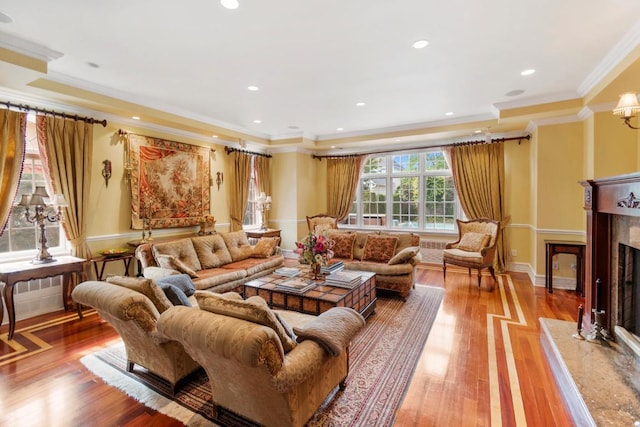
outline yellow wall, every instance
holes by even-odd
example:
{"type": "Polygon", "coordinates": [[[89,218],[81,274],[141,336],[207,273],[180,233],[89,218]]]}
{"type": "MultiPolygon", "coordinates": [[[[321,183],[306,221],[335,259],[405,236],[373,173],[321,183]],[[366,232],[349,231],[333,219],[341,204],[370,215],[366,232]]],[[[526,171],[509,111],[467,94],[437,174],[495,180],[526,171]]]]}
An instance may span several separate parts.
{"type": "Polygon", "coordinates": [[[594,126],[593,130],[594,146],[594,178],[599,178],[629,173],[633,172],[638,170],[638,131],[631,129],[624,125],[621,119],[607,111],[594,114],[594,126]]]}

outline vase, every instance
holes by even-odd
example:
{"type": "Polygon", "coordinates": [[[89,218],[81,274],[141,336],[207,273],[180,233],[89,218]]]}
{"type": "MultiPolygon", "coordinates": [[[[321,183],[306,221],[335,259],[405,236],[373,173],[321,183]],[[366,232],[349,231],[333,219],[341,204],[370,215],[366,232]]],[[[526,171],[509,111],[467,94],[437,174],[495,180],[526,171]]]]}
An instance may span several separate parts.
{"type": "Polygon", "coordinates": [[[318,263],[312,263],[310,267],[310,269],[313,275],[313,279],[318,281],[321,268],[321,265],[318,263]]]}

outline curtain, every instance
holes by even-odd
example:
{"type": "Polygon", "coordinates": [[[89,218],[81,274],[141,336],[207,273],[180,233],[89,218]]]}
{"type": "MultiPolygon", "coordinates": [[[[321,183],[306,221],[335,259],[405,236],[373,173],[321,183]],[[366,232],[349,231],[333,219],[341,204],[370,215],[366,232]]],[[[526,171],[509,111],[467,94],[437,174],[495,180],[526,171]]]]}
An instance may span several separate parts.
{"type": "Polygon", "coordinates": [[[83,258],[90,256],[90,252],[87,244],[87,229],[92,157],[93,135],[92,125],[83,121],[38,115],[36,119],[38,145],[45,172],[49,177],[53,187],[54,193],[63,193],[69,206],[63,209],[64,220],[62,226],[71,245],[71,255],[83,258]]]}
{"type": "Polygon", "coordinates": [[[229,188],[232,189],[229,202],[230,208],[231,231],[235,231],[242,230],[248,199],[249,187],[249,182],[251,178],[251,161],[253,155],[236,151],[229,154],[231,160],[230,164],[231,168],[229,188]]]}
{"type": "Polygon", "coordinates": [[[344,220],[350,212],[357,187],[361,169],[365,156],[353,156],[355,157],[327,158],[327,214],[336,217],[338,222],[344,220]]]}
{"type": "MultiPolygon", "coordinates": [[[[257,192],[259,195],[263,191],[267,196],[271,195],[271,158],[263,156],[254,156],[254,164],[256,176],[257,192]]],[[[268,210],[265,213],[265,224],[268,224],[268,210]]]]}
{"type": "Polygon", "coordinates": [[[503,272],[505,267],[504,238],[503,230],[509,218],[505,217],[504,208],[504,188],[505,184],[504,171],[504,142],[498,143],[457,145],[447,149],[447,155],[450,159],[450,164],[456,189],[463,210],[468,219],[486,217],[500,222],[500,230],[494,264],[495,271],[503,272]]]}
{"type": "Polygon", "coordinates": [[[2,110],[0,113],[0,236],[2,235],[6,226],[18,188],[23,166],[25,150],[26,113],[15,112],[8,110],[2,110]]]}

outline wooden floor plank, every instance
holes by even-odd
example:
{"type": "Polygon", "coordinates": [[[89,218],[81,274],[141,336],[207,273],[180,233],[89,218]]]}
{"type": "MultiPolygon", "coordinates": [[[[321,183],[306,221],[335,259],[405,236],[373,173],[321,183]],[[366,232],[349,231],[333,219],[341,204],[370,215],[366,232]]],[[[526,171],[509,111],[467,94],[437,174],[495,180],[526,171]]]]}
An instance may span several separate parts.
{"type": "MultiPolygon", "coordinates": [[[[527,275],[520,273],[511,273],[515,296],[505,284],[504,289],[511,318],[506,320],[500,289],[490,276],[483,275],[480,290],[475,275],[469,276],[465,270],[448,269],[445,283],[440,266],[422,265],[417,270],[417,283],[445,288],[444,299],[403,401],[396,415],[395,426],[511,426],[518,419],[517,408],[512,399],[511,375],[517,375],[526,424],[530,426],[570,426],[572,423],[541,350],[539,316],[575,321],[578,305],[584,300],[571,291],[556,290],[550,295],[541,287],[533,287],[527,275]],[[491,392],[490,363],[487,327],[491,320],[495,331],[494,344],[500,406],[503,413],[499,420],[491,419],[491,392]],[[518,308],[524,316],[523,325],[514,324],[518,308]],[[508,357],[513,359],[515,373],[508,370],[508,357]],[[509,343],[502,330],[503,324],[507,324],[509,343]],[[513,350],[511,355],[504,353],[509,346],[513,350]]],[[[50,350],[0,366],[0,425],[33,426],[172,426],[181,424],[162,414],[145,407],[123,393],[105,384],[78,361],[81,357],[108,345],[119,338],[113,329],[96,315],[43,329],[33,334],[53,346],[50,350]]],[[[58,312],[19,322],[16,328],[21,329],[58,318],[65,313],[58,312]]],[[[36,345],[18,336],[17,340],[29,350],[36,345]]],[[[10,347],[0,342],[0,357],[12,351],[10,347]]],[[[6,324],[0,332],[7,333],[6,324]]]]}

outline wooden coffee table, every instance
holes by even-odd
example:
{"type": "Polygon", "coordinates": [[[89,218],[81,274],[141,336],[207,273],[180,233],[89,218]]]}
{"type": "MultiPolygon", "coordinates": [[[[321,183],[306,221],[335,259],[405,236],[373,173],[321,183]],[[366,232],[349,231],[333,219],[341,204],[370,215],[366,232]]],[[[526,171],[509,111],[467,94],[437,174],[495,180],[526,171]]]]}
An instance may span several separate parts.
{"type": "MultiPolygon", "coordinates": [[[[244,294],[245,298],[257,295],[265,299],[270,307],[296,311],[309,314],[317,315],[328,310],[333,307],[350,307],[361,313],[365,318],[374,313],[376,304],[376,299],[375,273],[362,271],[362,282],[352,289],[326,285],[323,277],[316,281],[316,286],[302,294],[299,294],[275,288],[277,284],[290,280],[290,278],[272,274],[244,283],[244,294]]],[[[296,277],[310,279],[313,275],[304,268],[300,268],[304,273],[296,277]]]]}

